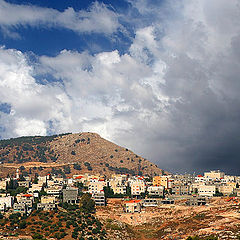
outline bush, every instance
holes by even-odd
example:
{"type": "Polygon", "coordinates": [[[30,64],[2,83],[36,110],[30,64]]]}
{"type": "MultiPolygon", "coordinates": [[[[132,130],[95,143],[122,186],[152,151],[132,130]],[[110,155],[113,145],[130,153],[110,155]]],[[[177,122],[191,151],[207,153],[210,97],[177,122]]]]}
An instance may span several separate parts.
{"type": "Polygon", "coordinates": [[[42,235],[39,233],[34,233],[33,237],[32,235],[33,239],[43,239],[43,235],[42,235]]]}
{"type": "Polygon", "coordinates": [[[25,229],[27,226],[26,221],[24,220],[20,222],[19,225],[20,230],[21,229],[25,229]]]}
{"type": "Polygon", "coordinates": [[[78,163],[74,163],[73,168],[76,170],[81,170],[82,169],[80,165],[78,163]]]}

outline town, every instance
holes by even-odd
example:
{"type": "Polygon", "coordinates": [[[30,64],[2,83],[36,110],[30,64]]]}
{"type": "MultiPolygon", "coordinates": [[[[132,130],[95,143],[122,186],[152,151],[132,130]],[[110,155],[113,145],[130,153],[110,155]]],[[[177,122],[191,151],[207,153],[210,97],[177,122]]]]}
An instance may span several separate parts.
{"type": "Polygon", "coordinates": [[[1,179],[0,184],[1,195],[0,196],[0,210],[2,213],[7,212],[17,212],[29,215],[34,207],[41,210],[48,211],[56,209],[57,205],[61,203],[77,204],[81,195],[85,193],[89,193],[94,201],[96,206],[106,206],[108,198],[123,198],[125,201],[125,207],[122,211],[129,212],[140,212],[142,207],[155,206],[162,204],[174,204],[174,200],[186,198],[186,205],[205,205],[208,199],[214,196],[228,196],[232,198],[240,196],[240,177],[227,175],[219,170],[215,171],[205,172],[204,175],[187,174],[175,175],[164,175],[151,177],[147,176],[137,176],[121,175],[115,174],[109,179],[103,176],[86,174],[80,175],[76,175],[66,178],[56,175],[47,174],[46,176],[36,176],[32,178],[28,176],[23,177],[17,168],[16,176],[1,179]]]}
{"type": "MultiPolygon", "coordinates": [[[[88,174],[74,175],[70,177],[64,177],[57,175],[48,174],[44,177],[37,174],[33,177],[22,175],[21,170],[17,169],[14,176],[9,176],[0,180],[0,205],[1,217],[21,216],[25,218],[30,217],[34,212],[57,212],[61,209],[67,206],[79,206],[84,195],[89,197],[88,201],[93,201],[97,209],[103,209],[109,204],[113,206],[121,202],[117,207],[119,212],[123,214],[129,214],[131,220],[134,221],[134,215],[139,216],[138,214],[147,209],[159,206],[173,206],[179,204],[179,202],[187,207],[207,206],[210,202],[212,198],[221,197],[225,197],[226,201],[238,204],[240,195],[240,177],[227,175],[219,170],[206,172],[202,175],[190,174],[166,174],[152,177],[148,176],[132,176],[124,174],[114,174],[109,178],[96,174],[88,174]]],[[[12,226],[7,228],[14,231],[17,229],[27,227],[12,224],[12,226]]],[[[64,238],[65,234],[54,236],[58,239],[64,238]]],[[[42,239],[37,234],[34,239],[42,239]]],[[[133,225],[139,224],[132,222],[133,225]]],[[[90,208],[89,212],[93,212],[90,208]]],[[[103,237],[98,239],[104,239],[103,237]]]]}

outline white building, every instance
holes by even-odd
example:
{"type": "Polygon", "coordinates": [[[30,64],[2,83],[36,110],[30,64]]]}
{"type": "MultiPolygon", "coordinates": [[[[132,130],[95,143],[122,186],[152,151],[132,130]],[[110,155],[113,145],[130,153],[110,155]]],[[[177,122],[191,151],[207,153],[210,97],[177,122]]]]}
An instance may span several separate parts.
{"type": "Polygon", "coordinates": [[[5,203],[6,208],[12,208],[14,201],[14,197],[12,196],[3,196],[5,197],[0,197],[0,205],[4,205],[5,203]]]}
{"type": "Polygon", "coordinates": [[[7,181],[3,180],[1,181],[0,182],[0,190],[6,190],[7,181]]]}
{"type": "Polygon", "coordinates": [[[213,170],[215,171],[205,172],[204,173],[204,177],[208,179],[214,180],[218,180],[223,179],[225,175],[223,171],[222,173],[220,170],[213,170]]]}
{"type": "Polygon", "coordinates": [[[147,188],[147,190],[150,196],[163,196],[164,194],[164,186],[151,186],[147,188]]]}
{"type": "Polygon", "coordinates": [[[92,194],[99,193],[103,192],[103,187],[105,187],[107,185],[105,181],[103,181],[91,180],[88,187],[88,192],[92,194]]]}
{"type": "Polygon", "coordinates": [[[141,193],[145,193],[146,189],[146,185],[144,181],[140,180],[135,180],[137,181],[131,181],[130,185],[131,189],[131,194],[134,195],[140,195],[141,193]]]}
{"type": "Polygon", "coordinates": [[[214,185],[201,185],[203,186],[199,186],[198,192],[199,196],[205,196],[212,197],[216,192],[216,186],[214,185]]]}

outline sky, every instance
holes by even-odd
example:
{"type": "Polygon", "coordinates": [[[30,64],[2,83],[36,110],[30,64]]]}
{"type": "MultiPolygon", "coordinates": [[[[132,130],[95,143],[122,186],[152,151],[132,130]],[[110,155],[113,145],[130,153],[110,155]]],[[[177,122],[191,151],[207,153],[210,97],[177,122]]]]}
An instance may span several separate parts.
{"type": "Polygon", "coordinates": [[[23,136],[46,135],[70,132],[75,133],[84,131],[95,132],[107,139],[130,149],[168,171],[177,173],[196,172],[219,169],[229,174],[240,174],[240,26],[240,4],[238,0],[120,0],[91,1],[87,0],[33,0],[29,1],[11,0],[0,0],[0,139],[23,136]]]}

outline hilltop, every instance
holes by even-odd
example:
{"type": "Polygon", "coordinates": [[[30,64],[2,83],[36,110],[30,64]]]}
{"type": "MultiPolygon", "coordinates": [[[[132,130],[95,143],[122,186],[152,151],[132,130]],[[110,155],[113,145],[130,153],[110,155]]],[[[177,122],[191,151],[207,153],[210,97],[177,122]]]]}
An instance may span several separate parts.
{"type": "Polygon", "coordinates": [[[74,134],[69,133],[50,136],[43,136],[23,137],[4,140],[0,140],[0,173],[2,177],[9,173],[13,174],[17,167],[21,169],[23,173],[28,174],[43,173],[56,173],[62,175],[69,175],[85,173],[99,173],[107,176],[113,173],[120,173],[134,175],[148,175],[150,176],[162,174],[163,170],[159,169],[157,166],[146,159],[136,154],[127,148],[121,147],[103,138],[95,133],[86,132],[74,134]]]}

